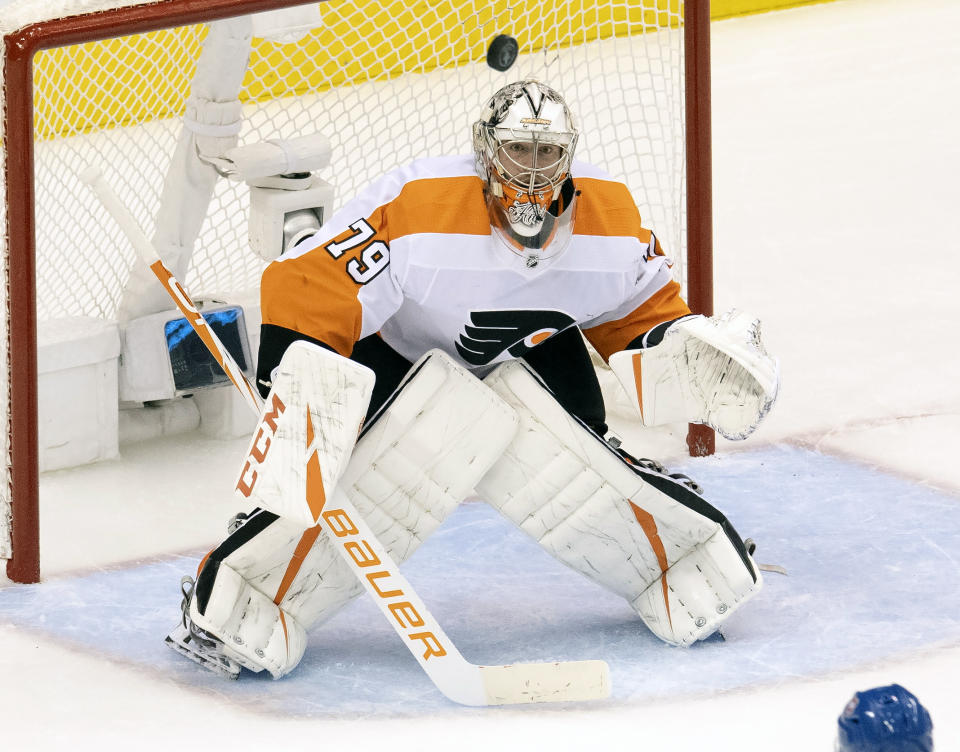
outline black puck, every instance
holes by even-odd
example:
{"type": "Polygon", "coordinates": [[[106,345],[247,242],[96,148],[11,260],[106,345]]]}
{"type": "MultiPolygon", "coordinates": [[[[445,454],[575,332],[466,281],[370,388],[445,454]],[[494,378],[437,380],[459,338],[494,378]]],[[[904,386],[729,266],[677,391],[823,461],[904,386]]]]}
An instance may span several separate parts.
{"type": "Polygon", "coordinates": [[[501,34],[494,37],[488,48],[486,59],[488,65],[492,68],[499,71],[506,71],[512,66],[517,57],[519,49],[518,43],[516,39],[508,35],[501,34]]]}

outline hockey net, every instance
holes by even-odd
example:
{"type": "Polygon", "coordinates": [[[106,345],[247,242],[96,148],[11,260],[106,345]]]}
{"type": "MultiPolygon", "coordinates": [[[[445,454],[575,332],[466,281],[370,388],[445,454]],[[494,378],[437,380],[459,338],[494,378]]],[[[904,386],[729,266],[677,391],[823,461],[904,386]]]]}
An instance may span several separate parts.
{"type": "MultiPolygon", "coordinates": [[[[524,0],[518,3],[455,0],[416,3],[330,0],[314,7],[321,21],[301,38],[251,38],[247,68],[236,96],[244,104],[239,143],[246,144],[318,132],[328,137],[333,157],[321,175],[336,188],[334,208],[379,174],[421,156],[470,152],[470,128],[485,98],[508,81],[534,76],[564,93],[582,128],[577,158],[599,165],[629,186],[644,218],[674,258],[681,283],[691,270],[686,258],[687,241],[684,20],[681,0],[608,1],[524,0]],[[494,70],[484,62],[489,42],[501,32],[517,38],[521,55],[507,73],[494,70]]],[[[242,24],[235,15],[288,7],[284,0],[134,3],[85,0],[40,3],[19,1],[6,6],[0,28],[4,35],[4,171],[0,187],[0,258],[6,283],[0,287],[5,311],[0,384],[8,409],[2,411],[0,482],[0,557],[13,559],[7,570],[12,580],[36,579],[36,400],[28,380],[36,380],[34,326],[75,318],[116,319],[135,258],[128,244],[77,176],[87,165],[98,165],[124,198],[149,237],[154,231],[164,178],[183,125],[185,105],[211,24],[242,24]],[[22,95],[25,74],[32,80],[32,98],[22,95]]],[[[218,181],[183,282],[194,295],[255,291],[265,262],[251,251],[247,239],[248,190],[244,182],[218,181]]],[[[224,70],[236,62],[217,60],[224,70]]]]}

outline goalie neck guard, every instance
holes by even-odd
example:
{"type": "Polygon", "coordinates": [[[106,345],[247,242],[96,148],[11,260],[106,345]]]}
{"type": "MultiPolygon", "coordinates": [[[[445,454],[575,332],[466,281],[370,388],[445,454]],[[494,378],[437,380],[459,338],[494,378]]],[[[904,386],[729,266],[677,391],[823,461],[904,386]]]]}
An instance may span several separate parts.
{"type": "Polygon", "coordinates": [[[473,129],[473,140],[478,174],[485,182],[486,201],[493,229],[510,251],[521,257],[528,267],[534,267],[542,260],[559,254],[566,246],[573,232],[576,193],[569,173],[578,135],[570,110],[558,92],[535,80],[525,80],[505,86],[493,95],[473,129]]]}

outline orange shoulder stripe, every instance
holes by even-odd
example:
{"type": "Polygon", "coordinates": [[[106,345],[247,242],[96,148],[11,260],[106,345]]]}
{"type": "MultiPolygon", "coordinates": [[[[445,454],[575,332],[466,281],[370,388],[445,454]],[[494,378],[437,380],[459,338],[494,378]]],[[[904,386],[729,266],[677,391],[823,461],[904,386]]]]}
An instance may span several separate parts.
{"type": "Polygon", "coordinates": [[[390,241],[413,234],[426,233],[488,235],[491,231],[483,193],[483,182],[478,176],[459,176],[457,177],[427,178],[412,180],[405,185],[397,197],[386,206],[385,225],[390,241]]]}
{"type": "Polygon", "coordinates": [[[593,178],[575,178],[575,185],[580,192],[574,228],[575,234],[583,235],[638,237],[642,242],[650,242],[650,232],[641,226],[641,218],[627,187],[621,183],[593,178]]]}

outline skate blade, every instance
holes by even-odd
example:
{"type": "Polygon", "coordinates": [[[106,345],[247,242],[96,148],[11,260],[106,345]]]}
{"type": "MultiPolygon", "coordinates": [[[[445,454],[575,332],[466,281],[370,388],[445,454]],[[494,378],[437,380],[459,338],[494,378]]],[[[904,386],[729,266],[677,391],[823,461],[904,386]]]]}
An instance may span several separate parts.
{"type": "Polygon", "coordinates": [[[209,649],[197,645],[189,634],[185,635],[179,634],[176,629],[164,639],[165,643],[172,649],[212,672],[229,679],[236,680],[240,672],[240,665],[221,654],[211,653],[209,649]]]}

